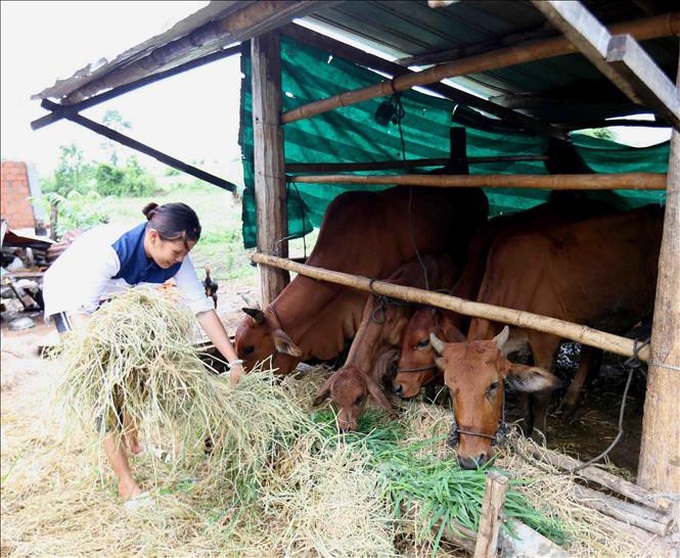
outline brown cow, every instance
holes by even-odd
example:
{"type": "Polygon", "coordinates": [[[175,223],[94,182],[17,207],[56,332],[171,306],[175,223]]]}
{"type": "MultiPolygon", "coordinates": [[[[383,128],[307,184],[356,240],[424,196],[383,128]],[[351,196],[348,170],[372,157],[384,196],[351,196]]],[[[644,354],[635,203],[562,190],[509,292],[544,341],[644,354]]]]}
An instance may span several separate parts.
{"type": "MultiPolygon", "coordinates": [[[[331,203],[324,217],[315,246],[306,263],[313,266],[379,279],[386,278],[403,263],[420,253],[450,252],[455,261],[464,260],[472,233],[488,218],[488,203],[482,189],[456,189],[398,187],[376,192],[348,192],[340,195],[331,203]]],[[[235,347],[247,370],[252,368],[258,363],[272,357],[272,366],[281,374],[290,373],[300,361],[312,359],[328,360],[336,357],[356,333],[367,298],[366,293],[310,278],[299,273],[264,310],[244,309],[247,314],[236,330],[235,347]]]]}
{"type": "MultiPolygon", "coordinates": [[[[480,229],[471,242],[466,266],[461,277],[451,290],[451,295],[469,300],[476,299],[486,268],[488,253],[492,245],[500,239],[524,231],[535,231],[624,210],[620,198],[606,191],[604,196],[598,193],[575,191],[553,191],[547,202],[528,210],[492,219],[480,229]]],[[[404,398],[415,397],[423,386],[436,386],[443,384],[443,378],[435,366],[435,355],[430,343],[430,333],[434,333],[441,339],[448,341],[464,341],[471,318],[455,312],[424,306],[415,311],[402,336],[401,349],[397,372],[392,385],[395,393],[404,398]]],[[[581,367],[584,371],[596,364],[595,360],[601,351],[585,346],[581,353],[581,367]]],[[[568,409],[575,405],[582,383],[578,374],[565,399],[568,409]]]]}
{"type": "MultiPolygon", "coordinates": [[[[657,267],[663,223],[663,207],[647,206],[632,211],[595,218],[542,232],[524,233],[503,239],[494,245],[489,255],[487,268],[477,301],[557,318],[616,333],[623,331],[653,309],[657,274],[657,267]]],[[[540,394],[535,420],[540,428],[544,429],[546,406],[552,389],[557,386],[559,380],[548,371],[553,364],[560,341],[559,336],[523,328],[502,329],[502,325],[478,317],[471,321],[466,342],[445,343],[431,334],[431,343],[439,356],[435,363],[442,370],[454,404],[454,414],[460,438],[458,457],[461,466],[468,468],[483,464],[491,454],[491,443],[503,414],[504,380],[520,392],[540,394]],[[512,364],[504,354],[510,345],[515,345],[518,341],[529,344],[535,366],[512,364]]],[[[525,418],[530,431],[535,417],[528,414],[525,418]]]]}
{"type": "MultiPolygon", "coordinates": [[[[400,300],[389,300],[381,296],[370,296],[365,305],[361,322],[350,348],[345,364],[330,376],[319,389],[313,402],[315,406],[320,405],[329,396],[337,408],[337,425],[341,432],[356,431],[358,418],[363,412],[369,396],[382,408],[393,414],[395,413],[383,389],[397,356],[402,330],[412,312],[413,306],[400,300]]],[[[425,289],[436,290],[453,283],[460,274],[460,266],[456,265],[448,254],[418,256],[400,267],[386,281],[391,283],[425,289]]]]}

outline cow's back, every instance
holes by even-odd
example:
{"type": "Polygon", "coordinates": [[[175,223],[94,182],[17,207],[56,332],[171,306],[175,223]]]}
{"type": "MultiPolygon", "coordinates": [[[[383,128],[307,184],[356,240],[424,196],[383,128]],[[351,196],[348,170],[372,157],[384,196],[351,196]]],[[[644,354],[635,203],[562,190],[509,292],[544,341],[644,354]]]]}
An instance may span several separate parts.
{"type": "MultiPolygon", "coordinates": [[[[489,253],[486,272],[476,300],[482,302],[522,310],[587,325],[615,333],[630,325],[630,321],[652,311],[656,284],[658,258],[663,222],[663,207],[649,206],[640,209],[597,217],[576,223],[506,237],[496,242],[489,253]]],[[[470,327],[469,338],[489,338],[488,320],[474,319],[470,327]]]]}
{"type": "MultiPolygon", "coordinates": [[[[340,195],[331,203],[324,217],[316,244],[306,263],[312,266],[378,279],[385,279],[402,264],[418,254],[447,252],[458,262],[465,258],[470,238],[488,216],[488,200],[480,188],[447,189],[443,188],[397,187],[378,192],[348,192],[340,195]]],[[[366,293],[297,275],[270,305],[271,314],[275,313],[281,327],[300,348],[302,355],[298,358],[276,355],[279,361],[275,366],[283,373],[290,372],[299,361],[313,358],[328,360],[337,356],[343,349],[347,340],[356,333],[367,297],[366,293]]],[[[247,316],[238,328],[235,342],[237,347],[245,345],[243,339],[252,335],[253,328],[261,327],[247,316]]],[[[258,354],[255,348],[255,359],[264,359],[268,354],[258,354]]]]}

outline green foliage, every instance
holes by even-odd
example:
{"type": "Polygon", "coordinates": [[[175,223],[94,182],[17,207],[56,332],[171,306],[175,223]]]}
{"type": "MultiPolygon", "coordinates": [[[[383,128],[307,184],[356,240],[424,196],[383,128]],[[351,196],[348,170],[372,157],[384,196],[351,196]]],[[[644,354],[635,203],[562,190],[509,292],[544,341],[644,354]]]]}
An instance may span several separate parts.
{"type": "Polygon", "coordinates": [[[74,229],[86,229],[95,225],[108,222],[109,218],[107,213],[106,202],[98,193],[91,191],[82,193],[72,190],[65,196],[55,192],[46,193],[41,199],[47,206],[49,212],[52,206],[57,206],[56,238],[61,238],[65,232],[74,229]]]}
{"type": "MultiPolygon", "coordinates": [[[[116,110],[107,110],[104,115],[102,121],[103,125],[119,133],[126,129],[131,129],[132,127],[131,123],[124,120],[122,114],[116,110]]],[[[118,166],[121,159],[121,145],[118,143],[107,139],[101,144],[104,151],[108,153],[109,161],[114,167],[118,166]]]]}
{"type": "Polygon", "coordinates": [[[92,165],[85,163],[82,150],[73,143],[66,146],[60,146],[61,152],[60,161],[59,165],[55,171],[53,179],[47,181],[43,186],[43,192],[54,192],[64,196],[68,195],[72,191],[84,193],[91,188],[94,173],[92,165]]]}
{"type": "Polygon", "coordinates": [[[132,197],[138,197],[149,196],[156,190],[157,186],[156,179],[146,170],[140,165],[136,157],[130,157],[125,166],[121,168],[108,163],[100,163],[96,170],[96,190],[101,196],[132,197]]]}

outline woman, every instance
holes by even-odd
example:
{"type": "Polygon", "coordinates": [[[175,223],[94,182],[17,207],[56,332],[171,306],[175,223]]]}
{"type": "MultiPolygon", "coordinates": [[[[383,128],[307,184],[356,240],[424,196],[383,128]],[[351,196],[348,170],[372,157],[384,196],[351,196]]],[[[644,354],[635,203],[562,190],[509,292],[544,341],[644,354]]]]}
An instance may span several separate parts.
{"type": "MultiPolygon", "coordinates": [[[[201,228],[197,214],[184,203],[168,203],[160,206],[152,201],[142,210],[147,220],[129,231],[114,225],[103,225],[84,232],[61,254],[44,275],[43,292],[45,303],[45,315],[54,322],[60,334],[80,328],[103,301],[134,286],[159,286],[173,277],[179,292],[196,316],[197,320],[214,345],[230,364],[230,378],[233,383],[238,382],[243,372],[242,363],[238,358],[226,331],[215,310],[212,299],[207,297],[188,254],[200,238],[201,228]]],[[[125,502],[140,495],[142,491],[133,478],[127,457],[126,449],[136,455],[144,450],[126,413],[122,411],[123,437],[119,431],[108,432],[103,442],[104,452],[118,480],[118,494],[125,502]]]]}

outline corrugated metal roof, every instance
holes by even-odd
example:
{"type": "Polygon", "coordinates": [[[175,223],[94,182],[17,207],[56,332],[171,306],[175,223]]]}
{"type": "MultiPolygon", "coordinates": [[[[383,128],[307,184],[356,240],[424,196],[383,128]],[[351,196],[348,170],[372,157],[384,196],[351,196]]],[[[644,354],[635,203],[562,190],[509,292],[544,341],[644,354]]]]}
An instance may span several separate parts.
{"type": "MultiPolygon", "coordinates": [[[[562,36],[530,1],[467,0],[449,3],[445,7],[431,8],[425,0],[408,0],[274,2],[254,1],[213,2],[167,31],[95,67],[87,67],[33,96],[37,99],[55,99],[66,105],[76,104],[97,94],[179,66],[289,23],[295,19],[354,44],[360,43],[380,52],[383,59],[396,60],[416,71],[435,64],[492,52],[505,47],[527,45],[538,39],[562,36]]],[[[448,80],[500,105],[539,120],[568,129],[591,127],[607,118],[650,112],[652,108],[632,102],[581,54],[576,53],[468,74],[448,80]]],[[[678,29],[680,14],[672,11],[673,2],[665,0],[586,0],[581,2],[604,26],[636,21],[660,14],[669,14],[662,37],[639,42],[671,81],[675,83],[678,65],[678,29]]]]}

